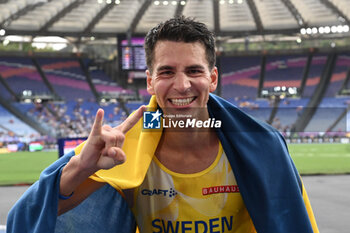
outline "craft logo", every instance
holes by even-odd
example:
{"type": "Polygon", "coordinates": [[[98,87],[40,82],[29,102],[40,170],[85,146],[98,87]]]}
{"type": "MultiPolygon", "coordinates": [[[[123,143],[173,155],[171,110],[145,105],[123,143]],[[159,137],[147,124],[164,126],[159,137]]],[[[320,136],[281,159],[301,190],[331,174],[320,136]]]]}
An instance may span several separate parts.
{"type": "Polygon", "coordinates": [[[207,195],[221,193],[235,193],[239,192],[239,187],[236,185],[224,185],[222,186],[217,186],[205,188],[202,189],[202,195],[207,195]]]}
{"type": "Polygon", "coordinates": [[[160,129],[161,127],[161,114],[158,109],[156,112],[153,112],[147,111],[143,113],[143,128],[146,129],[160,129]]]}
{"type": "Polygon", "coordinates": [[[177,195],[177,192],[172,188],[168,189],[143,189],[141,192],[142,195],[149,196],[154,196],[152,195],[160,196],[164,196],[173,197],[177,195]]]}

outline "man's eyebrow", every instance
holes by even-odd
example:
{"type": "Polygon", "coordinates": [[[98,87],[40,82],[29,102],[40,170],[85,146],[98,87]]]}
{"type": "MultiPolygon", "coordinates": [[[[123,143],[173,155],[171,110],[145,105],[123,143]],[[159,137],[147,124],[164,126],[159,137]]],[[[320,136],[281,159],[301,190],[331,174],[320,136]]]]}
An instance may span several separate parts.
{"type": "Polygon", "coordinates": [[[156,69],[157,72],[165,70],[170,70],[174,69],[174,67],[167,65],[163,65],[165,66],[161,66],[156,69]]]}
{"type": "Polygon", "coordinates": [[[187,71],[189,69],[205,69],[205,67],[201,65],[190,65],[192,66],[188,66],[186,67],[187,71]]]}
{"type": "MultiPolygon", "coordinates": [[[[156,72],[159,72],[165,70],[174,70],[175,68],[175,67],[168,65],[164,65],[159,67],[156,69],[156,72]]],[[[195,69],[201,69],[201,70],[205,69],[205,67],[201,65],[195,64],[197,65],[193,65],[187,66],[185,68],[186,70],[195,69]]]]}

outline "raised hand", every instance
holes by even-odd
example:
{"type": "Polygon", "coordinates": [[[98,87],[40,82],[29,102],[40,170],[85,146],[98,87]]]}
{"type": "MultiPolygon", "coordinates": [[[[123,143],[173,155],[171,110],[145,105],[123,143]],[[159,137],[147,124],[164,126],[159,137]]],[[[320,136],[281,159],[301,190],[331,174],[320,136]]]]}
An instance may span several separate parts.
{"type": "Polygon", "coordinates": [[[80,154],[73,156],[64,168],[63,168],[60,181],[60,193],[65,196],[69,195],[75,191],[77,191],[74,198],[69,201],[65,200],[65,204],[60,203],[59,208],[59,212],[69,209],[77,203],[82,200],[94,190],[101,186],[94,186],[94,188],[86,189],[85,188],[76,190],[78,186],[82,184],[90,176],[100,169],[109,169],[117,165],[124,163],[126,159],[125,153],[123,152],[122,148],[126,133],[137,123],[142,116],[146,106],[141,106],[121,124],[114,128],[107,125],[102,125],[104,112],[101,108],[97,111],[95,120],[89,136],[80,154]]]}
{"type": "Polygon", "coordinates": [[[124,163],[126,159],[125,153],[123,152],[122,148],[126,134],[139,120],[142,117],[145,106],[141,106],[121,124],[118,126],[113,128],[108,125],[102,125],[104,114],[104,112],[101,108],[97,111],[94,123],[92,129],[88,138],[81,152],[80,157],[80,163],[81,169],[88,170],[94,172],[100,169],[109,169],[117,165],[124,163]]]}

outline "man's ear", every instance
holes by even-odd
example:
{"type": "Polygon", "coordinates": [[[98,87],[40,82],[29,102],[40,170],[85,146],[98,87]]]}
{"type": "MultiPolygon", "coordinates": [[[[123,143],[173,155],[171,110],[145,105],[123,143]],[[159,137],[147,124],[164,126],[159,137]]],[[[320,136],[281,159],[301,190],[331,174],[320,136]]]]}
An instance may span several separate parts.
{"type": "Polygon", "coordinates": [[[218,71],[217,67],[214,67],[211,72],[210,77],[210,86],[209,90],[210,92],[214,92],[216,90],[218,82],[218,71]]]}
{"type": "Polygon", "coordinates": [[[155,94],[152,81],[152,76],[149,70],[146,70],[147,80],[147,90],[150,95],[155,95],[155,94]]]}

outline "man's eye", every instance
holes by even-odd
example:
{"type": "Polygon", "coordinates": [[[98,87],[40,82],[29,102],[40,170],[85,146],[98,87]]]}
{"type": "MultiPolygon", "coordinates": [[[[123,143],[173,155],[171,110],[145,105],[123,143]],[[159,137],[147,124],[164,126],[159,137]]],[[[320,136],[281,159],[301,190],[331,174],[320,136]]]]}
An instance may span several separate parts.
{"type": "Polygon", "coordinates": [[[194,70],[189,70],[188,73],[191,74],[200,74],[203,72],[201,70],[193,69],[194,70]]]}
{"type": "Polygon", "coordinates": [[[174,73],[171,71],[164,71],[159,73],[161,74],[159,75],[170,75],[174,73]]]}
{"type": "Polygon", "coordinates": [[[158,73],[158,76],[161,77],[165,78],[172,77],[174,73],[174,72],[169,70],[167,71],[162,71],[158,73]]]}

